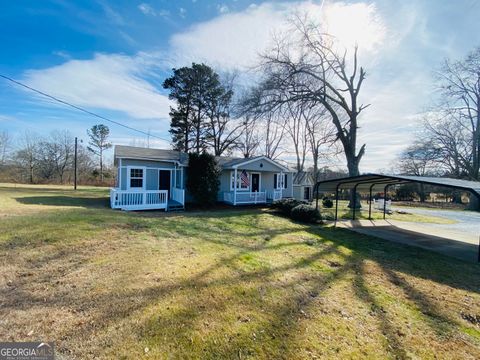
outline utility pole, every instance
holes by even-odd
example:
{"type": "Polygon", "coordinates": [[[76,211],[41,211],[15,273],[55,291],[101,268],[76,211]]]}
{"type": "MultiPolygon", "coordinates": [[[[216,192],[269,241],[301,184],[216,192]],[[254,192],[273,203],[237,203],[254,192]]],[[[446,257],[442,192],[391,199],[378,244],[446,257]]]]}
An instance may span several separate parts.
{"type": "Polygon", "coordinates": [[[77,154],[78,140],[76,136],[75,138],[74,156],[74,190],[78,189],[77,188],[77,154]]]}

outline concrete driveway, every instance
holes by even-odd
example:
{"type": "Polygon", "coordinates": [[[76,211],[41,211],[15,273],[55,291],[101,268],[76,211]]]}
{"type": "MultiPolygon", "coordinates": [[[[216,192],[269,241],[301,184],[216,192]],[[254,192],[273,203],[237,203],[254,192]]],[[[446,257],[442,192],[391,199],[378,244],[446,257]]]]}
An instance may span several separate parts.
{"type": "Polygon", "coordinates": [[[480,235],[480,212],[453,210],[430,209],[407,207],[397,208],[393,207],[393,210],[400,209],[410,213],[450,219],[457,222],[454,224],[432,224],[424,223],[423,225],[438,229],[443,229],[447,231],[451,231],[466,235],[469,234],[474,238],[478,239],[480,235]]]}
{"type": "MultiPolygon", "coordinates": [[[[338,221],[336,225],[353,231],[387,240],[409,245],[419,247],[471,262],[478,262],[479,240],[480,231],[475,231],[480,225],[480,217],[476,220],[478,215],[474,213],[471,219],[466,219],[469,215],[457,224],[440,225],[436,224],[406,222],[390,220],[382,220],[372,221],[368,220],[352,221],[338,221]],[[470,223],[475,220],[475,224],[470,223]],[[463,223],[465,220],[468,225],[463,223]]],[[[430,212],[424,214],[435,216],[430,212]]],[[[442,216],[447,216],[447,214],[442,214],[442,216]]],[[[448,211],[457,213],[457,211],[448,211]]]]}

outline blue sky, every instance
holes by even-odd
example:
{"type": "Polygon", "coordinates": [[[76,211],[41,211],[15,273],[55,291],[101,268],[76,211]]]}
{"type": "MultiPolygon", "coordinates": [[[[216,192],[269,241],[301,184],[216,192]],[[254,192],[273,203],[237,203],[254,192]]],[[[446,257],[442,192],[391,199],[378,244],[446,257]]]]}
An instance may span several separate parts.
{"type": "MultiPolygon", "coordinates": [[[[285,28],[287,19],[296,11],[307,12],[321,20],[347,46],[354,42],[360,43],[361,59],[368,72],[362,100],[371,104],[361,119],[360,140],[367,143],[367,152],[361,167],[362,172],[389,167],[395,157],[411,140],[424,112],[429,110],[435,100],[433,73],[445,58],[460,59],[480,43],[479,24],[480,2],[475,0],[332,1],[290,1],[256,2],[240,0],[232,1],[179,0],[175,1],[65,1],[52,1],[3,1],[0,6],[0,40],[2,44],[0,59],[0,73],[11,77],[100,114],[167,139],[169,122],[168,115],[169,102],[160,85],[172,68],[203,61],[222,71],[237,69],[243,74],[249,74],[261,51],[267,46],[273,34],[285,28]]],[[[99,120],[54,103],[0,80],[0,130],[7,130],[14,137],[27,130],[46,135],[49,131],[68,129],[73,135],[85,138],[86,129],[99,120]]],[[[112,142],[122,144],[141,144],[146,137],[111,124],[112,142]]],[[[152,145],[166,146],[165,142],[151,139],[152,145]]]]}

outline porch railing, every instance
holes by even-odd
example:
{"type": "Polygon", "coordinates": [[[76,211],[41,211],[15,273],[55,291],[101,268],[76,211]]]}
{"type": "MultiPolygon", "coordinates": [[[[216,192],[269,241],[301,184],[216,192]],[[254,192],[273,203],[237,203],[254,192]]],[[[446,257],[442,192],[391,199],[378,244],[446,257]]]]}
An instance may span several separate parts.
{"type": "Polygon", "coordinates": [[[185,204],[185,190],[183,189],[173,188],[172,191],[172,200],[176,201],[183,205],[185,204]]]}
{"type": "Polygon", "coordinates": [[[223,197],[225,202],[228,202],[234,204],[251,204],[266,203],[266,191],[258,192],[246,192],[242,191],[242,192],[237,191],[236,196],[234,192],[225,192],[223,197]]]}
{"type": "Polygon", "coordinates": [[[276,189],[268,193],[268,198],[271,199],[273,200],[271,201],[276,201],[282,199],[282,190],[280,189],[276,189]]]}
{"type": "Polygon", "coordinates": [[[168,190],[157,190],[135,191],[128,191],[112,188],[110,191],[110,204],[113,209],[135,210],[150,209],[166,209],[168,202],[168,190]]]}

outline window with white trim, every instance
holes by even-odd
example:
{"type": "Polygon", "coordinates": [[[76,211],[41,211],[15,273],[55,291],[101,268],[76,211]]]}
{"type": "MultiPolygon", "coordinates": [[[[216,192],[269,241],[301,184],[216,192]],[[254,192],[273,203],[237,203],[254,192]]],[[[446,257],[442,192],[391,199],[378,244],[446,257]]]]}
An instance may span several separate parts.
{"type": "MultiPolygon", "coordinates": [[[[241,171],[237,171],[237,190],[249,190],[249,185],[243,184],[242,185],[241,176],[241,171]]],[[[233,170],[231,173],[230,186],[230,190],[233,191],[235,186],[235,182],[234,177],[235,177],[235,173],[233,170]]],[[[250,173],[247,172],[247,175],[249,179],[249,183],[250,181],[250,173]]]]}
{"type": "Polygon", "coordinates": [[[129,182],[130,188],[143,188],[144,176],[144,169],[140,168],[130,168],[130,178],[129,182]]]}
{"type": "Polygon", "coordinates": [[[274,174],[274,189],[286,189],[287,187],[287,175],[286,173],[282,174],[280,173],[276,173],[278,174],[274,174]],[[281,176],[282,175],[284,176],[281,176]]]}

